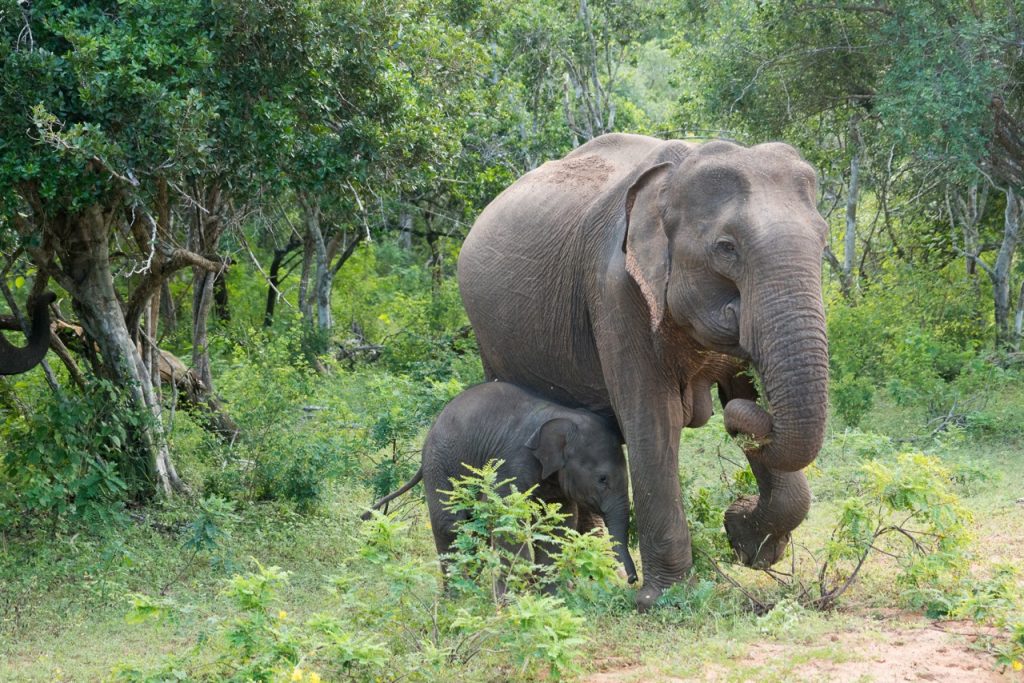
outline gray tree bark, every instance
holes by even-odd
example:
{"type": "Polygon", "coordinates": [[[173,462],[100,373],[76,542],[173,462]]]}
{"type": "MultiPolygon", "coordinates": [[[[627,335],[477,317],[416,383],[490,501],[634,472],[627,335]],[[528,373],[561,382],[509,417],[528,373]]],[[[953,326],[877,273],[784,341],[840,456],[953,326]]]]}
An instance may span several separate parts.
{"type": "Polygon", "coordinates": [[[412,236],[413,217],[410,211],[404,209],[400,212],[398,221],[400,230],[399,239],[399,247],[406,251],[412,250],[412,236]]]}
{"type": "MultiPolygon", "coordinates": [[[[198,267],[193,267],[193,296],[192,319],[193,324],[192,345],[192,362],[194,370],[210,393],[215,393],[209,355],[208,320],[214,297],[214,283],[217,273],[198,267]]],[[[223,209],[222,195],[219,187],[215,184],[205,188],[202,197],[202,206],[194,207],[194,218],[190,227],[189,246],[192,252],[207,258],[214,258],[225,226],[221,213],[223,209]]]]}
{"type": "Polygon", "coordinates": [[[166,494],[187,489],[176,473],[163,433],[160,402],[153,391],[149,367],[139,348],[132,339],[115,290],[109,257],[109,239],[115,211],[94,205],[77,214],[61,216],[46,226],[54,251],[60,262],[60,268],[52,273],[61,285],[72,294],[74,307],[88,339],[98,347],[102,365],[96,370],[127,392],[131,404],[138,411],[149,411],[154,418],[135,427],[133,434],[138,455],[136,464],[144,477],[156,483],[158,490],[166,494]]]}
{"type": "Polygon", "coordinates": [[[1011,313],[1011,282],[1014,256],[1021,236],[1021,218],[1024,211],[1024,199],[1020,198],[1013,190],[1006,190],[1006,207],[1004,213],[1004,233],[994,266],[988,271],[993,284],[994,307],[997,336],[996,342],[998,347],[1004,349],[1014,349],[1018,339],[1014,327],[1014,317],[1011,313]]]}
{"type": "Polygon", "coordinates": [[[848,187],[845,216],[844,250],[841,274],[841,287],[845,296],[849,297],[856,287],[857,277],[855,266],[857,227],[857,207],[859,198],[860,180],[860,170],[863,146],[858,124],[858,118],[854,117],[850,124],[850,136],[849,143],[852,149],[850,165],[850,179],[848,187]]]}

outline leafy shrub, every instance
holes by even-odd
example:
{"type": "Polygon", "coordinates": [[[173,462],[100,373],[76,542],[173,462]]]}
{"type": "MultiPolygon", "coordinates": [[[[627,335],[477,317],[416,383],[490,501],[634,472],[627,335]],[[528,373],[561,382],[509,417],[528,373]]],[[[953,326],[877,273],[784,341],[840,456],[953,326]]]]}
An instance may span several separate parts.
{"type": "Polygon", "coordinates": [[[994,566],[992,576],[980,580],[970,576],[962,578],[957,591],[935,597],[935,604],[940,608],[935,610],[938,616],[950,616],[954,618],[967,618],[976,622],[989,624],[1002,630],[993,647],[998,662],[1017,671],[1024,669],[1024,620],[1021,616],[1024,612],[1024,585],[1020,569],[1012,564],[1001,563],[994,566]]]}
{"type": "Polygon", "coordinates": [[[484,587],[498,601],[506,590],[515,593],[525,592],[534,581],[544,581],[547,577],[537,576],[537,564],[545,546],[555,545],[557,531],[566,518],[559,506],[541,503],[532,497],[533,489],[519,491],[513,486],[505,496],[500,490],[510,485],[511,479],[498,480],[498,469],[502,461],[493,461],[478,469],[467,465],[468,474],[453,481],[445,507],[455,513],[466,513],[468,518],[457,525],[456,540],[451,556],[451,572],[448,578],[454,588],[469,591],[484,587]]]}
{"type": "MultiPolygon", "coordinates": [[[[423,266],[414,261],[414,256],[390,244],[362,245],[339,273],[336,284],[351,295],[335,307],[337,320],[357,323],[368,338],[384,346],[379,361],[386,371],[420,380],[447,380],[458,377],[462,382],[479,381],[483,376],[470,337],[463,332],[468,324],[454,277],[438,277],[444,272],[423,266]]],[[[440,268],[451,268],[456,262],[459,243],[455,240],[442,240],[438,246],[442,254],[440,268]]]]}
{"type": "MultiPolygon", "coordinates": [[[[469,666],[485,650],[515,664],[516,670],[506,672],[507,677],[526,680],[545,675],[554,680],[578,671],[577,652],[583,641],[583,618],[568,608],[561,597],[536,594],[537,584],[555,587],[608,586],[614,579],[614,560],[608,537],[571,533],[561,540],[550,532],[562,515],[516,492],[502,501],[494,463],[454,484],[455,499],[471,506],[472,517],[486,521],[485,526],[464,525],[453,561],[468,572],[475,571],[480,583],[442,601],[434,561],[418,558],[409,521],[377,513],[353,532],[352,554],[342,560],[339,572],[327,580],[322,612],[299,621],[290,617],[279,597],[288,580],[287,571],[257,564],[254,571],[232,577],[223,589],[232,609],[212,634],[197,643],[193,652],[166,659],[155,672],[125,666],[114,672],[119,681],[182,680],[372,680],[399,676],[416,681],[438,680],[450,675],[452,666],[469,666]],[[507,529],[527,546],[552,541],[555,549],[552,567],[523,566],[502,571],[504,557],[460,558],[461,552],[473,552],[507,529]],[[503,571],[509,590],[497,605],[491,590],[492,576],[503,571]],[[531,572],[541,581],[526,580],[531,572]]],[[[131,619],[166,618],[183,609],[167,599],[133,595],[131,619]]]]}
{"type": "MultiPolygon", "coordinates": [[[[823,548],[810,550],[813,570],[805,576],[806,563],[794,560],[795,574],[771,574],[785,589],[783,597],[804,608],[831,609],[854,583],[872,554],[880,553],[895,561],[900,570],[895,579],[907,604],[936,612],[940,596],[948,595],[967,576],[969,529],[972,517],[954,492],[954,471],[934,457],[917,452],[893,453],[894,447],[888,437],[851,431],[838,435],[828,447],[837,455],[825,478],[812,467],[812,476],[829,484],[821,497],[837,499],[840,513],[823,548]]],[[[711,579],[725,575],[720,565],[734,560],[721,525],[723,511],[738,491],[701,487],[688,494],[690,523],[697,576],[711,579]]],[[[788,618],[798,614],[788,607],[770,617],[774,604],[743,588],[736,580],[729,580],[762,616],[762,630],[782,629],[788,618]]],[[[732,481],[746,482],[746,478],[733,475],[732,481]]],[[[797,552],[799,544],[790,546],[790,552],[797,552]]]]}
{"type": "Polygon", "coordinates": [[[731,586],[725,586],[712,579],[700,579],[694,582],[676,584],[667,589],[657,601],[657,609],[652,616],[660,623],[691,626],[702,626],[714,629],[717,621],[723,616],[734,615],[742,612],[743,608],[731,586]]]}
{"type": "Polygon", "coordinates": [[[295,341],[250,330],[247,337],[238,341],[232,355],[232,365],[220,378],[220,387],[243,438],[229,446],[208,441],[200,445],[206,451],[199,455],[204,492],[238,500],[289,501],[301,511],[309,511],[322,501],[332,481],[358,473],[380,497],[408,479],[418,466],[419,438],[446,402],[465,387],[456,376],[442,380],[382,371],[379,367],[347,370],[326,360],[332,371],[327,377],[312,372],[295,341]]]}
{"type": "Polygon", "coordinates": [[[12,527],[21,522],[23,513],[46,517],[54,524],[63,519],[71,519],[99,527],[110,526],[121,518],[122,504],[129,496],[147,496],[150,487],[148,473],[125,469],[125,456],[134,429],[148,417],[135,414],[110,383],[97,380],[80,396],[58,391],[44,399],[43,409],[20,419],[9,420],[6,425],[5,451],[0,466],[0,526],[12,527]]]}
{"type": "Polygon", "coordinates": [[[558,679],[564,674],[578,672],[579,668],[575,661],[576,652],[584,640],[579,633],[584,620],[564,607],[560,599],[550,596],[526,593],[518,596],[503,612],[502,640],[510,649],[520,664],[519,676],[525,679],[537,664],[547,665],[553,678],[558,679]]]}
{"type": "Polygon", "coordinates": [[[871,406],[874,391],[883,386],[899,405],[923,405],[934,415],[948,409],[954,397],[964,392],[954,384],[972,364],[977,371],[978,352],[985,340],[986,330],[983,322],[988,314],[972,290],[970,280],[953,267],[934,272],[917,271],[901,265],[890,265],[866,289],[861,297],[852,304],[843,300],[833,291],[828,298],[828,329],[832,378],[832,401],[838,415],[849,426],[857,426],[871,406]]]}
{"type": "Polygon", "coordinates": [[[860,467],[861,476],[855,487],[856,495],[843,500],[839,521],[826,545],[812,601],[816,606],[831,606],[852,584],[872,551],[884,552],[898,562],[901,570],[895,581],[904,588],[904,596],[914,607],[928,606],[931,596],[954,584],[966,574],[968,561],[967,548],[971,514],[950,489],[950,472],[936,458],[919,453],[900,453],[893,461],[869,460],[860,467]]]}
{"type": "Polygon", "coordinates": [[[353,405],[353,447],[371,466],[366,478],[375,496],[380,497],[395,489],[415,472],[419,463],[419,436],[433,421],[444,405],[463,389],[464,385],[456,379],[442,380],[417,380],[407,376],[385,373],[369,377],[359,392],[358,405],[353,405]]]}
{"type": "Polygon", "coordinates": [[[851,374],[845,374],[831,384],[830,397],[835,412],[846,425],[852,427],[857,427],[863,418],[870,410],[873,404],[874,396],[874,384],[868,379],[851,374]]]}
{"type": "Polygon", "coordinates": [[[305,512],[319,504],[330,481],[355,470],[357,465],[351,435],[338,425],[348,423],[347,407],[333,400],[330,394],[331,387],[310,369],[297,343],[290,337],[268,337],[261,332],[249,330],[247,338],[238,341],[233,351],[233,364],[220,378],[220,387],[242,434],[240,441],[231,445],[207,442],[200,457],[204,492],[238,500],[286,500],[305,512]]]}
{"type": "Polygon", "coordinates": [[[758,617],[756,621],[757,627],[762,634],[772,637],[777,637],[792,630],[801,621],[807,618],[808,610],[801,603],[791,598],[784,598],[779,601],[766,613],[758,617]]]}

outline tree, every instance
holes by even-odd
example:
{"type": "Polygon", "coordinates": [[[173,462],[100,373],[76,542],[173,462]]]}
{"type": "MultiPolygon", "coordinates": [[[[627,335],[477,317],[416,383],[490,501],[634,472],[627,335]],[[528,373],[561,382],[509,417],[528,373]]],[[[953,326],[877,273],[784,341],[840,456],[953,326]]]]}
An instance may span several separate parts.
{"type": "Polygon", "coordinates": [[[159,397],[154,391],[152,368],[140,349],[153,341],[139,336],[141,314],[165,277],[187,266],[216,271],[221,265],[177,245],[170,233],[167,188],[204,157],[208,116],[194,76],[210,64],[204,31],[199,30],[204,8],[200,2],[99,2],[84,6],[45,0],[28,4],[8,1],[0,12],[3,72],[0,88],[0,135],[5,141],[0,166],[0,221],[16,230],[43,277],[52,278],[69,293],[88,340],[100,353],[88,355],[94,374],[110,379],[128,395],[133,408],[152,417],[135,423],[130,459],[165,493],[183,488],[171,462],[161,427],[159,397]],[[121,245],[114,255],[110,246],[115,239],[121,245]]]}

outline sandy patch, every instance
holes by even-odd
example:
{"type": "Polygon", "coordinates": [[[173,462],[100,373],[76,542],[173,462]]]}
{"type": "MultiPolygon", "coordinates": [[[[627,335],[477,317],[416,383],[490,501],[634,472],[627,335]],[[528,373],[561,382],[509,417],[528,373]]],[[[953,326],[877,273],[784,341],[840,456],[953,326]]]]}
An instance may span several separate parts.
{"type": "Polygon", "coordinates": [[[897,626],[881,623],[876,627],[858,631],[824,634],[812,641],[802,643],[756,642],[748,644],[742,661],[706,664],[701,672],[683,677],[658,673],[657,667],[635,665],[618,668],[609,665],[608,670],[585,678],[588,683],[687,683],[693,681],[755,681],[762,683],[766,680],[860,682],[941,681],[945,683],[1000,681],[1024,681],[1024,675],[996,666],[994,657],[983,651],[977,643],[992,636],[994,632],[968,622],[932,622],[922,620],[897,626]]]}

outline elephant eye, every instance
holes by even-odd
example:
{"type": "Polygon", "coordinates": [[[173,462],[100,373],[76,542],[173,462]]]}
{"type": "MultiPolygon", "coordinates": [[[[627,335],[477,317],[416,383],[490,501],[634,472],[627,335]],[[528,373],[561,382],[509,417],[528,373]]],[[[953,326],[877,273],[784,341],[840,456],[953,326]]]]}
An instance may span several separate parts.
{"type": "Polygon", "coordinates": [[[723,238],[718,240],[715,244],[716,249],[720,252],[727,255],[735,255],[736,251],[736,244],[730,239],[723,238]]]}
{"type": "Polygon", "coordinates": [[[603,486],[607,486],[608,482],[608,476],[606,475],[601,475],[598,479],[598,483],[603,486]]]}

